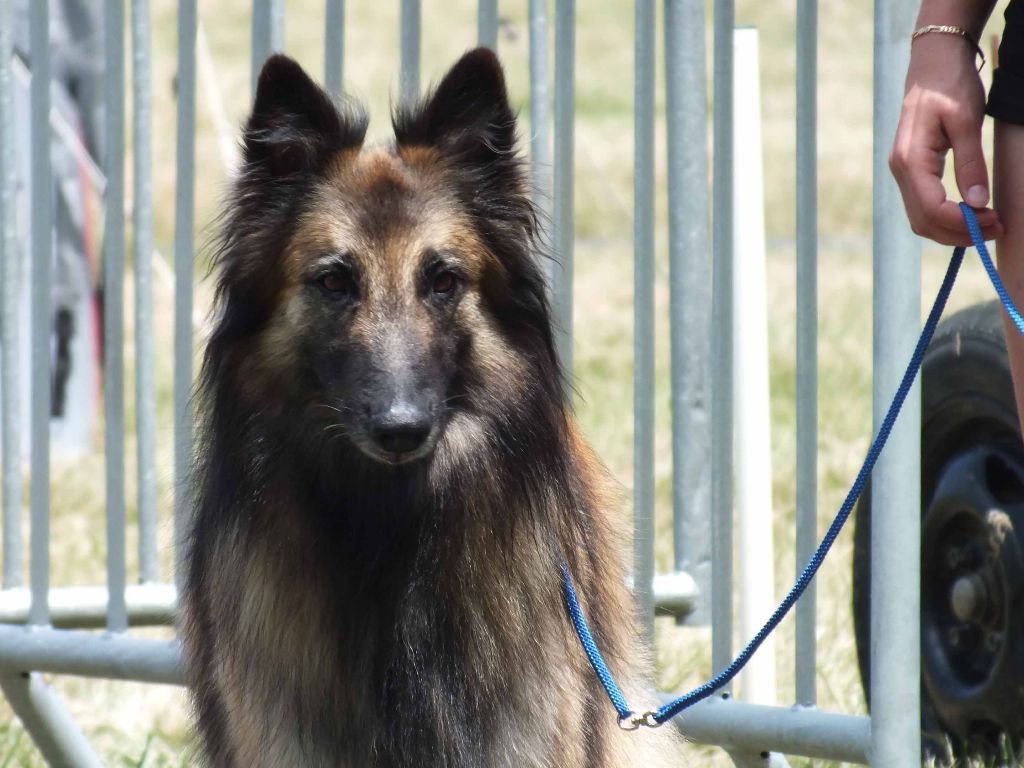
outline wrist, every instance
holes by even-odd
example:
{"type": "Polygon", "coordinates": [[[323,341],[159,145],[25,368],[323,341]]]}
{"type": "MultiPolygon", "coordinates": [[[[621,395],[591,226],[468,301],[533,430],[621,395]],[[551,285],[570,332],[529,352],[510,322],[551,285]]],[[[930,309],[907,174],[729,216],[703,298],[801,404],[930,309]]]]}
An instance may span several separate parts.
{"type": "MultiPolygon", "coordinates": [[[[985,66],[985,53],[978,44],[978,40],[962,27],[957,27],[950,25],[944,25],[930,24],[916,29],[910,37],[910,44],[920,43],[924,45],[923,41],[926,37],[935,40],[951,41],[952,45],[959,49],[970,53],[971,57],[979,60],[978,70],[985,66]]],[[[948,45],[944,47],[948,50],[948,45]]]]}
{"type": "Polygon", "coordinates": [[[980,71],[984,65],[986,58],[978,42],[963,28],[950,25],[927,25],[916,28],[912,35],[911,42],[912,59],[933,59],[944,64],[943,69],[947,69],[951,59],[961,64],[967,63],[972,70],[980,71]]]}
{"type": "Polygon", "coordinates": [[[916,30],[931,25],[947,25],[959,27],[967,32],[973,41],[980,41],[985,26],[995,4],[995,0],[927,0],[923,0],[914,29],[916,30]]]}

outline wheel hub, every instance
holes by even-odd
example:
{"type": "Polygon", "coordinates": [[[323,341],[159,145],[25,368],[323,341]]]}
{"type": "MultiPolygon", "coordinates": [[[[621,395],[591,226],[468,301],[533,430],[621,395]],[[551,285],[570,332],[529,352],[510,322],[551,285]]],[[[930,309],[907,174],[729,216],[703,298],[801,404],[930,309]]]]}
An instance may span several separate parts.
{"type": "Polygon", "coordinates": [[[961,624],[990,626],[997,624],[1002,613],[1002,597],[997,575],[993,567],[984,567],[983,569],[958,577],[953,583],[950,594],[950,604],[953,614],[961,624]]]}

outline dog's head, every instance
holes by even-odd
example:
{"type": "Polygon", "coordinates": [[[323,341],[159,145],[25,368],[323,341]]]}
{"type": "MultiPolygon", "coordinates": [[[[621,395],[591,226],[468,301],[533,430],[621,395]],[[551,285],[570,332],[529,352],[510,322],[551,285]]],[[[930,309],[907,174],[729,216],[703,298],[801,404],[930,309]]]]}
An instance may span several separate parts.
{"type": "Polygon", "coordinates": [[[225,222],[221,251],[221,316],[210,348],[233,358],[240,389],[262,407],[296,404],[329,434],[378,462],[400,464],[428,457],[441,445],[455,451],[459,442],[481,437],[483,416],[511,407],[538,386],[549,388],[548,397],[560,401],[560,385],[542,276],[533,256],[535,216],[516,142],[515,117],[509,105],[502,70],[493,52],[481,48],[465,55],[419,105],[395,111],[393,146],[363,148],[367,119],[355,110],[341,111],[295,62],[281,55],[267,60],[260,77],[253,111],[245,130],[243,166],[225,222]]]}

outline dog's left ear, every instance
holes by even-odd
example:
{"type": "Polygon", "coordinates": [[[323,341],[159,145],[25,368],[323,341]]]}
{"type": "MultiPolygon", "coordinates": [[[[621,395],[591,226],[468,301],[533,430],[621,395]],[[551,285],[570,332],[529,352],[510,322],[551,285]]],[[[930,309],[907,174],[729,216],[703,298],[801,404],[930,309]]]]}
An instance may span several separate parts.
{"type": "Polygon", "coordinates": [[[515,116],[509,104],[503,71],[495,54],[489,48],[477,48],[464,55],[445,76],[434,92],[416,106],[397,110],[392,120],[398,146],[420,145],[433,147],[454,158],[461,164],[487,163],[496,159],[513,156],[515,149],[515,116]]]}

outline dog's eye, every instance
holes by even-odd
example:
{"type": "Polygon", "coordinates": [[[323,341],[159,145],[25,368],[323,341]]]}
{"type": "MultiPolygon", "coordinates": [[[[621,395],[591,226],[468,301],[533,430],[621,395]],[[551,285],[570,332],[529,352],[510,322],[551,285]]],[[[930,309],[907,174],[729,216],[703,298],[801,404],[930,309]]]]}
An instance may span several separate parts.
{"type": "Polygon", "coordinates": [[[448,294],[456,288],[457,279],[453,272],[445,270],[439,273],[434,277],[432,285],[432,291],[436,294],[448,294]]]}
{"type": "Polygon", "coordinates": [[[319,283],[323,289],[332,294],[346,295],[352,292],[352,284],[350,278],[342,274],[336,273],[330,273],[319,278],[319,283]]]}

